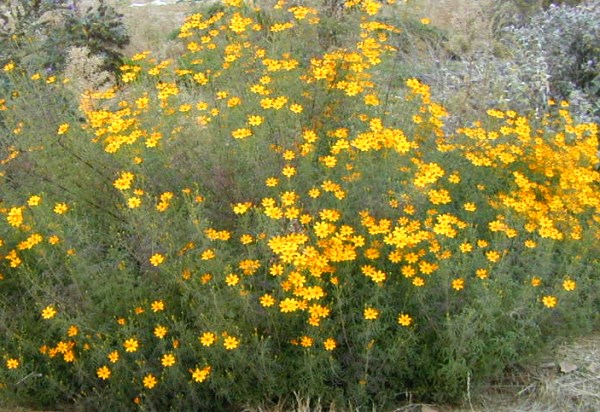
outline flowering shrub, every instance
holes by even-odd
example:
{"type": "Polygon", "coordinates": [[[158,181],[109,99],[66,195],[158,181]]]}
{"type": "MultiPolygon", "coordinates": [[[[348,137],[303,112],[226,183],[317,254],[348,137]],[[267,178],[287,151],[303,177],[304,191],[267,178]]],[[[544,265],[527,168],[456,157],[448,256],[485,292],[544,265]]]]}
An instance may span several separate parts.
{"type": "Polygon", "coordinates": [[[180,61],[156,61],[149,51],[132,56],[121,68],[122,87],[85,92],[78,103],[83,117],[52,104],[39,116],[30,114],[41,97],[50,103],[70,101],[60,81],[30,74],[10,62],[2,68],[12,83],[2,94],[4,153],[2,162],[3,192],[0,231],[3,367],[0,372],[3,394],[44,404],[72,401],[87,409],[214,410],[266,405],[296,393],[324,402],[361,409],[393,406],[409,399],[444,400],[460,398],[468,382],[482,382],[562,333],[591,326],[598,303],[597,255],[600,200],[597,166],[598,124],[574,122],[565,101],[541,119],[530,119],[509,110],[490,109],[480,121],[451,131],[444,124],[453,115],[431,98],[429,87],[414,78],[393,92],[386,88],[378,67],[395,51],[388,42],[398,29],[377,19],[383,4],[369,0],[347,0],[344,13],[354,16],[343,46],[319,50],[324,32],[318,8],[279,1],[256,9],[239,0],[225,0],[223,5],[188,17],[178,34],[187,51],[180,61]]]}

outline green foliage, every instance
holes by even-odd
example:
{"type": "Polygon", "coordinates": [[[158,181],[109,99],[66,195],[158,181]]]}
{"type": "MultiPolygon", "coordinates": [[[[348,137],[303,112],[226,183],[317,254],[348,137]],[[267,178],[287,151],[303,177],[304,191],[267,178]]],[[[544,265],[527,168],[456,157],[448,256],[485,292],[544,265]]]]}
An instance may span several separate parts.
{"type": "Polygon", "coordinates": [[[99,0],[97,6],[80,10],[77,1],[69,0],[52,1],[48,0],[25,1],[17,0],[10,0],[0,5],[0,20],[4,23],[0,28],[0,62],[4,64],[11,60],[28,66],[33,70],[40,70],[44,69],[55,72],[61,72],[67,64],[67,53],[70,47],[87,46],[93,54],[101,56],[104,62],[103,69],[116,72],[121,63],[122,56],[121,49],[128,44],[129,39],[122,21],[122,16],[103,0],[99,0]]]}
{"type": "Polygon", "coordinates": [[[537,67],[542,67],[544,71],[542,75],[547,83],[541,92],[551,99],[576,101],[581,107],[580,113],[600,117],[600,107],[597,102],[600,97],[600,29],[597,23],[600,18],[600,8],[592,6],[581,5],[576,7],[562,6],[552,6],[542,13],[536,14],[526,26],[513,29],[516,59],[522,82],[530,83],[535,75],[531,68],[535,62],[537,67]]]}

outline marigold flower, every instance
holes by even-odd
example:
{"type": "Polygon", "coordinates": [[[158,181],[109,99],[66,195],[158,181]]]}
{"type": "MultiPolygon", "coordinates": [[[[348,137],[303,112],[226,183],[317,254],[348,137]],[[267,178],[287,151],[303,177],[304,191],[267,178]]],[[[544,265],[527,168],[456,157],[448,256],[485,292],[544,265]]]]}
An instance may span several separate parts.
{"type": "Polygon", "coordinates": [[[236,203],[232,208],[234,213],[237,214],[241,215],[247,212],[248,211],[252,204],[249,202],[245,202],[247,203],[236,203]]]}
{"type": "Polygon", "coordinates": [[[452,288],[458,291],[464,289],[464,279],[462,278],[457,278],[452,281],[452,288]]]}
{"type": "Polygon", "coordinates": [[[260,297],[260,304],[264,307],[270,307],[274,305],[275,304],[275,300],[273,296],[269,294],[264,294],[264,295],[260,297]]]}
{"type": "Polygon", "coordinates": [[[157,325],[154,329],[153,333],[157,338],[162,339],[165,337],[168,331],[168,330],[165,326],[159,325],[157,325]]]}
{"type": "Polygon", "coordinates": [[[207,347],[212,345],[216,342],[217,338],[216,334],[212,332],[204,332],[199,338],[199,340],[202,345],[207,347]]]}
{"type": "Polygon", "coordinates": [[[68,327],[67,334],[69,337],[73,337],[77,335],[79,331],[78,327],[76,325],[72,325],[68,327]]]}
{"type": "Polygon", "coordinates": [[[111,372],[109,368],[105,365],[104,365],[97,369],[97,375],[99,379],[105,380],[109,379],[111,375],[111,372]]]}
{"type": "Polygon", "coordinates": [[[238,275],[234,274],[230,274],[225,277],[225,281],[228,286],[234,286],[238,284],[240,280],[240,278],[238,275]]]}
{"type": "Polygon", "coordinates": [[[363,313],[364,319],[369,320],[376,320],[379,316],[380,313],[379,310],[371,307],[368,307],[364,309],[363,313]]]}
{"type": "Polygon", "coordinates": [[[134,338],[130,338],[125,341],[123,345],[125,347],[125,351],[128,352],[135,352],[138,350],[139,346],[139,342],[134,338]]]}
{"type": "Polygon", "coordinates": [[[310,347],[312,346],[314,342],[313,338],[312,338],[308,336],[302,336],[300,339],[300,345],[304,347],[310,347]]]}
{"type": "Polygon", "coordinates": [[[14,227],[19,227],[22,223],[23,221],[22,208],[18,207],[14,207],[9,210],[9,211],[7,215],[7,220],[10,225],[14,227]]]}
{"type": "Polygon", "coordinates": [[[473,249],[473,245],[467,242],[463,242],[459,247],[460,251],[463,253],[468,253],[472,251],[473,249]]]}
{"type": "Polygon", "coordinates": [[[425,285],[425,280],[421,277],[417,277],[419,276],[415,277],[414,277],[412,281],[412,284],[417,287],[421,287],[425,285]]]}
{"type": "Polygon", "coordinates": [[[488,270],[484,268],[479,268],[481,269],[477,269],[475,273],[478,278],[483,279],[487,278],[489,275],[488,270]]]}
{"type": "Polygon", "coordinates": [[[59,125],[57,132],[58,135],[62,135],[66,133],[69,129],[70,125],[66,123],[59,125]]]}
{"type": "Polygon", "coordinates": [[[153,375],[151,374],[147,374],[143,379],[143,386],[146,388],[150,389],[154,388],[157,384],[158,382],[157,378],[153,375]]]}
{"type": "Polygon", "coordinates": [[[325,350],[329,351],[333,351],[337,346],[336,340],[330,337],[329,336],[323,343],[325,350]]]}
{"type": "Polygon", "coordinates": [[[229,336],[224,339],[223,346],[224,346],[226,350],[231,350],[235,349],[239,346],[240,342],[241,341],[237,338],[232,336],[229,336]]]}
{"type": "Polygon", "coordinates": [[[192,375],[192,379],[194,382],[201,383],[207,379],[210,374],[211,370],[211,366],[207,366],[201,369],[197,368],[193,370],[189,370],[192,375]]]}
{"type": "Polygon", "coordinates": [[[468,203],[464,203],[463,208],[467,211],[472,212],[476,211],[477,207],[476,207],[475,203],[471,202],[466,202],[468,203]]]}
{"type": "Polygon", "coordinates": [[[255,115],[252,115],[248,116],[248,124],[251,126],[257,126],[261,125],[264,121],[264,117],[263,116],[255,115]]]}
{"type": "Polygon", "coordinates": [[[174,365],[176,361],[176,360],[175,356],[171,353],[166,353],[168,354],[164,354],[161,358],[161,363],[163,367],[170,367],[174,365]]]}
{"type": "Polygon", "coordinates": [[[554,296],[549,295],[543,297],[542,300],[543,305],[547,307],[548,308],[554,308],[557,304],[558,299],[554,296]]]}
{"type": "Polygon", "coordinates": [[[282,170],[282,175],[283,175],[289,178],[295,175],[296,174],[296,170],[295,167],[291,166],[285,166],[282,170]]]}
{"type": "Polygon", "coordinates": [[[407,314],[402,313],[398,315],[397,322],[402,326],[407,327],[411,325],[413,321],[412,317],[411,316],[407,314]]]}
{"type": "Polygon", "coordinates": [[[132,197],[127,200],[127,206],[132,209],[136,208],[140,206],[142,201],[141,200],[139,197],[132,197]]]}
{"type": "Polygon", "coordinates": [[[572,291],[576,289],[576,282],[571,279],[565,279],[562,284],[564,290],[568,291],[572,291]]]}
{"type": "Polygon", "coordinates": [[[42,310],[41,315],[43,319],[51,319],[56,316],[57,312],[53,305],[50,305],[48,306],[42,310]]]}
{"type": "Polygon", "coordinates": [[[42,198],[40,196],[36,195],[32,195],[28,200],[27,202],[28,206],[35,207],[33,206],[38,206],[41,202],[42,198]]]}
{"type": "Polygon", "coordinates": [[[151,265],[156,267],[163,263],[165,259],[164,255],[160,254],[161,253],[157,253],[153,255],[152,255],[149,260],[151,265]]]}
{"type": "Polygon", "coordinates": [[[10,358],[6,360],[6,367],[9,369],[16,369],[19,367],[20,363],[18,359],[14,358],[10,358]]]}
{"type": "Polygon", "coordinates": [[[156,313],[157,312],[165,310],[165,306],[164,301],[160,300],[157,300],[151,303],[151,310],[156,313]]]}
{"type": "Polygon", "coordinates": [[[110,352],[107,356],[108,360],[112,363],[114,363],[118,362],[120,356],[118,351],[115,350],[115,351],[110,352]]]}
{"type": "Polygon", "coordinates": [[[69,209],[67,204],[63,202],[64,203],[56,203],[54,208],[53,211],[57,214],[63,214],[67,212],[68,210],[69,209]]]}

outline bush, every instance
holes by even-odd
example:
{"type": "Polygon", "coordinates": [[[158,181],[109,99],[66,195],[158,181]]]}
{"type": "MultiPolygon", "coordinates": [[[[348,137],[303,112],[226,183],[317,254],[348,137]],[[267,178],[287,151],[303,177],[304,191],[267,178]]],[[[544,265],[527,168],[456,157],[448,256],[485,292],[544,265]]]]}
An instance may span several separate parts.
{"type": "Polygon", "coordinates": [[[122,68],[122,87],[84,93],[79,103],[82,121],[61,81],[35,77],[13,63],[3,67],[11,85],[1,93],[5,155],[2,164],[3,192],[0,228],[2,331],[0,380],[4,399],[29,400],[48,406],[70,401],[85,409],[234,410],[286,401],[292,393],[330,405],[362,410],[393,407],[408,400],[457,400],[472,383],[483,383],[561,334],[586,330],[597,323],[599,175],[597,171],[598,124],[574,122],[565,106],[549,112],[539,123],[513,111],[490,110],[480,121],[448,132],[445,125],[453,116],[431,98],[430,88],[414,78],[392,90],[379,67],[394,55],[388,41],[397,29],[377,20],[378,2],[365,1],[346,6],[350,25],[341,46],[332,45],[316,8],[275,3],[257,11],[236,0],[226,0],[223,7],[189,16],[178,35],[188,51],[179,61],[156,61],[149,52],[132,56],[122,68]],[[31,117],[40,101],[45,101],[44,110],[31,117]]]}
{"type": "Polygon", "coordinates": [[[81,10],[75,0],[38,0],[32,1],[10,0],[0,5],[0,20],[4,23],[0,27],[0,64],[4,65],[10,61],[27,65],[32,70],[42,68],[52,72],[61,72],[67,64],[67,54],[70,47],[86,47],[94,54],[102,57],[105,70],[116,72],[121,63],[122,56],[121,49],[128,44],[129,39],[122,21],[122,15],[118,14],[115,9],[103,0],[98,0],[96,6],[81,10]]]}
{"type": "Polygon", "coordinates": [[[547,10],[534,16],[528,24],[523,27],[515,27],[511,29],[516,46],[515,63],[522,83],[534,85],[537,78],[543,82],[538,89],[531,87],[526,93],[532,93],[538,101],[536,107],[540,107],[539,101],[556,100],[571,100],[578,103],[580,115],[600,116],[600,107],[597,102],[600,97],[600,30],[597,23],[600,16],[600,8],[592,5],[580,5],[576,7],[562,6],[552,6],[547,10]],[[532,68],[542,69],[543,73],[537,73],[532,68]]]}
{"type": "MultiPolygon", "coordinates": [[[[492,106],[506,109],[511,108],[521,112],[539,116],[547,111],[549,103],[570,100],[572,115],[584,121],[597,120],[600,115],[600,108],[597,103],[600,96],[600,50],[599,46],[600,33],[596,22],[600,16],[600,9],[595,6],[582,4],[577,6],[551,6],[528,17],[520,19],[509,9],[496,8],[495,21],[501,22],[478,48],[470,53],[457,53],[458,59],[440,59],[441,63],[429,67],[427,79],[437,86],[435,94],[449,105],[465,112],[468,116],[474,116],[484,108],[492,106]]],[[[476,22],[485,27],[492,27],[493,19],[486,23],[485,18],[478,18],[476,22]]],[[[476,30],[478,37],[483,30],[476,30]]],[[[480,9],[480,16],[486,14],[480,9]]]]}

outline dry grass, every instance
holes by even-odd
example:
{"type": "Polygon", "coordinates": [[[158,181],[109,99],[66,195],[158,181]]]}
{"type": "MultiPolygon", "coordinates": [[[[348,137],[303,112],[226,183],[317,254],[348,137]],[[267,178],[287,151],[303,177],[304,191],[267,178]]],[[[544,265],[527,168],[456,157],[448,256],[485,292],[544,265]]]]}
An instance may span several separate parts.
{"type": "Polygon", "coordinates": [[[484,388],[480,393],[471,394],[471,403],[467,400],[462,408],[439,408],[438,412],[521,412],[593,412],[600,411],[600,334],[595,334],[558,347],[552,354],[547,354],[538,362],[504,377],[502,381],[484,388]]]}
{"type": "Polygon", "coordinates": [[[191,3],[175,3],[176,0],[161,0],[165,5],[155,5],[157,0],[112,0],[112,4],[124,15],[125,23],[131,37],[130,45],[125,50],[125,55],[130,55],[147,50],[152,51],[153,55],[162,59],[180,56],[183,50],[182,46],[173,40],[169,40],[182,24],[186,15],[191,14],[195,6],[191,3]]]}

